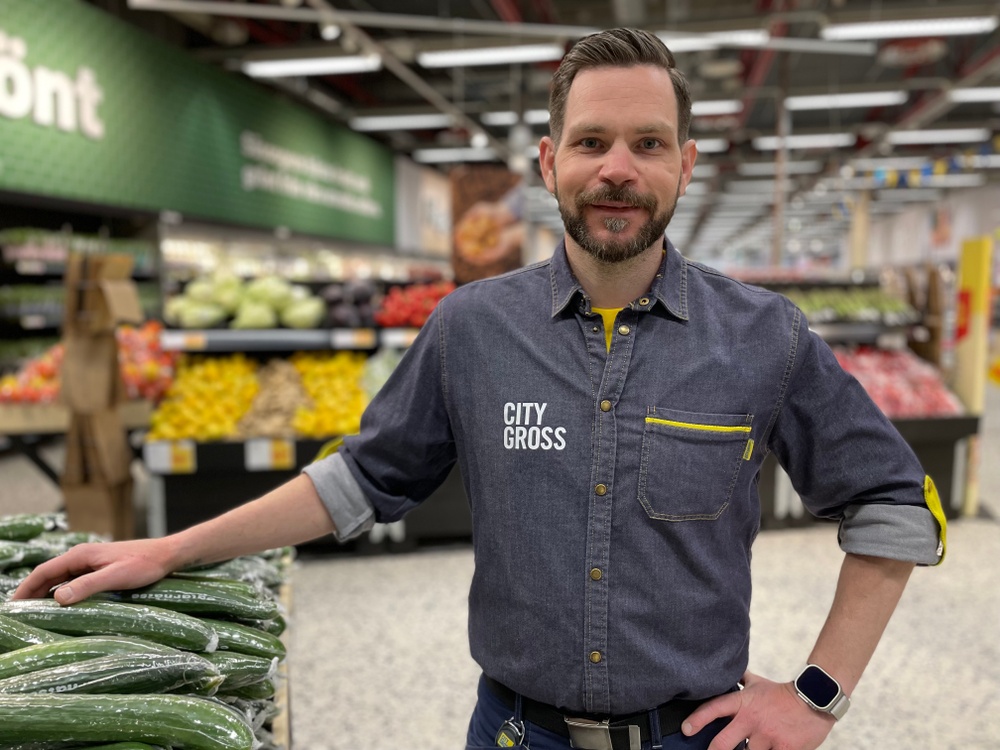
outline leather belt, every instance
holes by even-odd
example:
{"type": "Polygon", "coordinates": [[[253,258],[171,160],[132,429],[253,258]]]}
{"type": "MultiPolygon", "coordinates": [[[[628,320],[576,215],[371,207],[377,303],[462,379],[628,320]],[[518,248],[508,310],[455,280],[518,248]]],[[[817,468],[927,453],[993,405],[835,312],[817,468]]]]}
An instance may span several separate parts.
{"type": "MultiPolygon", "coordinates": [[[[522,719],[561,736],[570,738],[572,746],[584,750],[638,750],[640,742],[650,741],[649,715],[647,711],[621,716],[611,716],[578,712],[566,712],[548,704],[538,702],[522,696],[522,719]]],[[[657,707],[661,734],[665,736],[680,731],[681,723],[704,701],[694,700],[674,700],[657,707]]],[[[515,703],[515,691],[485,675],[486,686],[512,711],[515,703]]]]}

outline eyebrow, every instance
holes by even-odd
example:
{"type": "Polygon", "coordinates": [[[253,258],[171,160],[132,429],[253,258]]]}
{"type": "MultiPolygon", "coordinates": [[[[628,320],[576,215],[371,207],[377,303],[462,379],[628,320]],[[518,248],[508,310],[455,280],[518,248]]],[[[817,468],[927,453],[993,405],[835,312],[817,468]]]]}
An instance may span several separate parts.
{"type": "MultiPolygon", "coordinates": [[[[636,127],[633,132],[638,135],[655,134],[666,132],[671,134],[675,132],[675,128],[664,122],[650,123],[636,127]]],[[[588,133],[603,134],[607,132],[607,128],[602,125],[594,123],[583,123],[569,129],[569,133],[573,134],[582,133],[588,133]]]]}

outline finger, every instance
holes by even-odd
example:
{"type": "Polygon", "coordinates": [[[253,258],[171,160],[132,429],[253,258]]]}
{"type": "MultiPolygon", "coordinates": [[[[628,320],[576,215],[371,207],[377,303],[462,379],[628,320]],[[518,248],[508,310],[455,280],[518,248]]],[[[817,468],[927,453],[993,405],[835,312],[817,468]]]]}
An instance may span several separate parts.
{"type": "MultiPolygon", "coordinates": [[[[750,733],[749,728],[745,723],[736,718],[718,733],[708,747],[708,750],[734,750],[734,748],[742,748],[745,741],[750,733]]],[[[761,747],[760,750],[769,750],[769,747],[761,747]]]]}
{"type": "Polygon", "coordinates": [[[763,678],[747,670],[742,677],[742,684],[747,687],[763,678]]]}
{"type": "Polygon", "coordinates": [[[729,716],[735,716],[741,704],[741,697],[739,691],[722,695],[710,700],[698,707],[682,724],[681,728],[684,735],[689,736],[696,734],[702,730],[706,725],[719,718],[729,716]]]}
{"type": "Polygon", "coordinates": [[[134,588],[145,582],[137,582],[135,576],[131,575],[127,563],[115,563],[89,572],[59,586],[52,595],[61,604],[68,605],[85,599],[98,592],[134,588]]]}
{"type": "Polygon", "coordinates": [[[19,585],[13,595],[12,599],[24,599],[45,597],[53,587],[72,579],[77,574],[91,568],[85,563],[78,560],[79,554],[71,551],[38,565],[19,585]]]}

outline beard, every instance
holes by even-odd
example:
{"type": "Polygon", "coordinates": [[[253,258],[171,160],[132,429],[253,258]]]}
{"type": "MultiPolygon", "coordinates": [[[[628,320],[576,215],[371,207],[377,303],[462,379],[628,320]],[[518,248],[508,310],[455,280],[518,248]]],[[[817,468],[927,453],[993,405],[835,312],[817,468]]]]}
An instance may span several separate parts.
{"type": "MultiPolygon", "coordinates": [[[[657,214],[658,202],[654,196],[640,193],[630,187],[601,186],[578,195],[570,207],[559,197],[558,188],[555,192],[560,213],[566,232],[576,243],[596,260],[605,263],[620,263],[637,257],[662,237],[673,215],[680,195],[681,183],[679,178],[675,196],[662,212],[657,214]],[[631,239],[613,239],[601,240],[595,237],[587,224],[584,212],[587,206],[603,202],[621,203],[646,210],[650,218],[642,225],[631,239]]],[[[621,217],[608,217],[603,222],[605,229],[616,236],[624,233],[632,223],[629,219],[621,217]]]]}

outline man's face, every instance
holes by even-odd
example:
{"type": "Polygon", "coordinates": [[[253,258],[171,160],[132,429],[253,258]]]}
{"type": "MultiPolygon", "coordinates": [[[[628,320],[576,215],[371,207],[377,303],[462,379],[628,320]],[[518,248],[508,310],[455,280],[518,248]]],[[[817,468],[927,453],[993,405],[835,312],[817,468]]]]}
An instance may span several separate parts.
{"type": "Polygon", "coordinates": [[[652,246],[659,246],[678,199],[686,190],[697,154],[693,140],[680,147],[677,142],[677,103],[668,71],[650,65],[626,68],[601,68],[582,71],[575,77],[567,100],[562,135],[557,148],[550,138],[542,139],[540,161],[545,184],[556,195],[569,241],[602,262],[620,262],[636,256],[652,246]]]}

